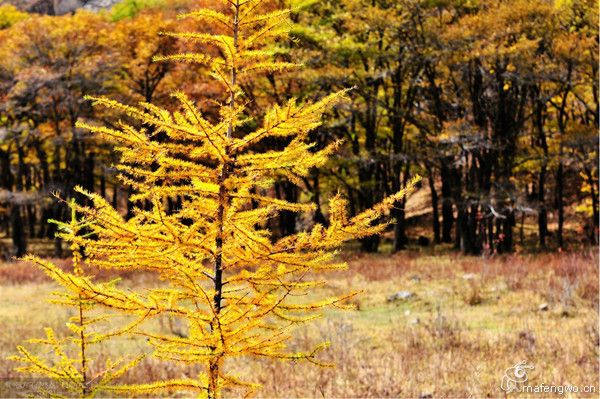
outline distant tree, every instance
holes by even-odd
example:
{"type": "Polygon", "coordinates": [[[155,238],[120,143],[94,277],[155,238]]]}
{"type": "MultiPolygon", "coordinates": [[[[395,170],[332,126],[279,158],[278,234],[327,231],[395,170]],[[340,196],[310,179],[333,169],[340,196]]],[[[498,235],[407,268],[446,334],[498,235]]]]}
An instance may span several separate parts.
{"type": "MultiPolygon", "coordinates": [[[[72,189],[76,184],[93,191],[96,184],[95,170],[98,163],[98,155],[93,142],[74,127],[77,119],[92,112],[91,107],[80,98],[88,93],[106,91],[113,74],[113,54],[106,43],[101,40],[107,30],[107,25],[103,17],[86,12],[80,12],[73,16],[54,17],[48,16],[31,17],[5,30],[11,54],[1,60],[4,79],[1,89],[4,100],[0,106],[0,113],[5,116],[0,122],[8,132],[2,142],[15,150],[5,154],[7,166],[18,165],[5,170],[11,177],[13,184],[9,191],[29,193],[30,201],[25,206],[31,237],[36,236],[35,228],[38,218],[35,213],[35,204],[41,209],[39,235],[53,237],[55,232],[46,223],[49,218],[61,220],[66,217],[64,208],[57,204],[49,205],[46,199],[49,192],[58,191],[67,196],[74,195],[72,189]]],[[[60,241],[57,241],[56,255],[61,255],[60,241]]]]}
{"type": "MultiPolygon", "coordinates": [[[[341,87],[354,86],[351,96],[351,103],[334,119],[335,127],[331,129],[333,136],[343,137],[347,144],[344,153],[330,169],[330,173],[347,188],[352,210],[356,212],[370,207],[388,194],[396,191],[410,179],[416,160],[409,148],[412,132],[410,123],[420,89],[419,82],[423,64],[412,40],[413,13],[418,11],[410,2],[345,0],[339,2],[309,3],[310,13],[299,20],[304,26],[297,30],[308,49],[319,48],[321,53],[307,52],[307,62],[320,67],[318,74],[312,73],[315,84],[324,87],[341,87]]],[[[405,248],[408,242],[405,229],[405,199],[401,199],[394,207],[394,251],[405,248]]],[[[378,251],[380,238],[375,236],[362,239],[362,249],[371,252],[378,251]]]]}

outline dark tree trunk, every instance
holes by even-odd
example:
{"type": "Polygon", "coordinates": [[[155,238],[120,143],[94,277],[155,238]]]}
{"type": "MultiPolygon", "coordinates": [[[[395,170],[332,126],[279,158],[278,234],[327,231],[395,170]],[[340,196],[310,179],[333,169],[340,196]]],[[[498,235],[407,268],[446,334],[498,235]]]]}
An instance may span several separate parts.
{"type": "Polygon", "coordinates": [[[442,186],[441,190],[442,196],[442,242],[447,243],[452,243],[452,231],[454,220],[453,208],[452,201],[453,195],[451,174],[449,168],[445,165],[445,161],[442,161],[441,174],[442,186]]]}
{"type": "MultiPolygon", "coordinates": [[[[408,243],[408,239],[406,235],[405,224],[405,214],[406,196],[405,196],[395,204],[392,212],[392,216],[395,220],[394,229],[394,236],[393,251],[396,252],[405,249],[408,243]]],[[[405,187],[408,181],[410,174],[410,163],[406,161],[403,177],[403,186],[405,187]]],[[[398,187],[398,191],[403,187],[398,187]]]]}
{"type": "MultiPolygon", "coordinates": [[[[288,236],[294,234],[296,231],[296,213],[291,211],[281,211],[279,215],[279,227],[282,236],[288,236]]],[[[297,186],[290,182],[286,181],[280,181],[276,186],[277,197],[286,201],[294,203],[298,201],[298,190],[297,186]]]]}
{"type": "MultiPolygon", "coordinates": [[[[25,234],[25,227],[21,210],[21,205],[18,204],[18,199],[14,197],[11,209],[11,227],[12,239],[16,257],[21,257],[25,255],[27,250],[27,246],[25,234]]],[[[23,193],[24,187],[24,179],[26,172],[24,159],[25,157],[23,147],[17,142],[18,165],[16,182],[15,186],[17,193],[23,193]]]]}
{"type": "Polygon", "coordinates": [[[590,185],[590,192],[592,207],[592,219],[590,236],[590,240],[593,245],[598,244],[599,220],[599,209],[598,197],[596,189],[596,182],[590,169],[585,167],[585,171],[589,187],[590,185]]]}
{"type": "Polygon", "coordinates": [[[538,133],[538,144],[541,148],[543,153],[541,163],[538,182],[537,203],[538,201],[538,222],[539,242],[540,248],[546,248],[547,244],[546,240],[548,231],[547,210],[545,194],[546,188],[547,168],[549,156],[549,151],[544,126],[544,114],[546,107],[545,103],[541,98],[540,87],[536,87],[533,92],[535,102],[534,120],[538,133]]]}
{"type": "Polygon", "coordinates": [[[35,238],[36,236],[35,228],[36,222],[36,213],[35,206],[31,204],[26,205],[27,222],[28,220],[29,236],[31,238],[35,238]]]}
{"type": "Polygon", "coordinates": [[[381,240],[379,235],[375,235],[377,236],[372,236],[364,238],[361,241],[361,250],[368,253],[375,253],[378,251],[379,245],[381,240]]]}
{"type": "MultiPolygon", "coordinates": [[[[380,183],[378,169],[378,158],[376,149],[377,117],[378,119],[376,95],[378,93],[379,83],[377,80],[369,83],[373,94],[366,98],[367,107],[362,123],[365,130],[365,149],[369,157],[359,160],[358,171],[359,186],[358,191],[358,203],[361,210],[367,209],[373,206],[381,197],[380,183]]],[[[374,236],[361,239],[361,247],[364,252],[377,252],[380,242],[380,236],[374,236]]],[[[354,136],[359,137],[356,131],[355,119],[353,116],[351,127],[354,136]]],[[[357,141],[353,147],[354,156],[359,156],[360,152],[357,141]]]]}
{"type": "Polygon", "coordinates": [[[545,248],[547,244],[546,240],[548,229],[547,214],[547,210],[545,202],[545,191],[546,169],[546,165],[542,165],[539,176],[538,198],[538,221],[539,241],[540,247],[545,248]]]}
{"type": "Polygon", "coordinates": [[[395,203],[393,211],[392,210],[391,214],[395,222],[394,225],[394,232],[393,251],[396,252],[406,249],[406,245],[408,240],[405,231],[405,201],[402,200],[395,203]]]}
{"type": "Polygon", "coordinates": [[[432,225],[433,229],[434,241],[436,244],[440,243],[440,224],[439,219],[438,200],[438,196],[437,191],[435,187],[435,177],[432,168],[427,164],[428,178],[429,186],[431,194],[432,213],[433,223],[432,225]]]}
{"type": "Polygon", "coordinates": [[[50,228],[48,220],[52,218],[52,205],[49,206],[44,206],[41,211],[41,214],[39,220],[39,227],[37,237],[40,238],[54,238],[50,232],[50,228]]]}
{"type": "Polygon", "coordinates": [[[49,184],[50,180],[50,173],[47,154],[43,149],[40,142],[36,141],[35,145],[37,156],[40,162],[40,168],[42,172],[42,178],[41,187],[44,188],[49,184]]]}
{"type": "Polygon", "coordinates": [[[573,68],[573,64],[569,61],[567,65],[567,71],[562,100],[557,109],[558,111],[557,122],[561,137],[561,140],[559,145],[558,164],[556,179],[556,195],[555,199],[558,216],[557,243],[561,250],[564,246],[564,239],[563,235],[564,219],[564,172],[563,155],[564,157],[562,138],[566,137],[568,116],[566,110],[569,94],[572,88],[571,83],[573,68]]]}
{"type": "MultiPolygon", "coordinates": [[[[56,224],[50,222],[49,226],[48,231],[51,236],[54,237],[54,256],[58,258],[62,258],[64,256],[62,244],[62,239],[56,236],[57,231],[58,232],[56,224]]],[[[55,206],[55,210],[54,219],[59,221],[64,220],[66,215],[66,211],[65,204],[61,202],[57,202],[55,206]]]]}
{"type": "Polygon", "coordinates": [[[2,187],[10,191],[12,190],[14,182],[14,178],[11,170],[10,151],[4,151],[0,150],[0,157],[1,155],[0,162],[0,182],[2,187]]]}
{"type": "Polygon", "coordinates": [[[61,147],[60,143],[57,142],[54,147],[53,160],[52,158],[54,171],[53,172],[53,181],[57,183],[61,181],[61,171],[60,167],[61,163],[61,147]]]}
{"type": "Polygon", "coordinates": [[[133,194],[133,187],[129,185],[127,193],[127,208],[126,219],[131,219],[133,216],[134,203],[130,200],[133,194]]]}
{"type": "Polygon", "coordinates": [[[593,228],[591,234],[591,240],[592,244],[598,244],[599,220],[598,198],[596,192],[592,184],[590,193],[592,197],[592,217],[593,219],[592,224],[593,228]]]}
{"type": "Polygon", "coordinates": [[[327,226],[328,222],[324,215],[322,211],[321,204],[321,198],[319,172],[317,169],[313,174],[313,186],[312,184],[313,201],[316,206],[316,208],[313,219],[314,223],[322,224],[323,226],[327,226]]]}
{"type": "Polygon", "coordinates": [[[455,247],[461,251],[461,252],[466,253],[468,246],[467,239],[468,241],[467,226],[467,213],[465,210],[463,205],[461,204],[458,208],[457,218],[455,230],[455,247]]]}
{"type": "Polygon", "coordinates": [[[83,186],[87,191],[92,192],[94,191],[94,186],[95,186],[94,182],[95,154],[91,151],[85,158],[83,176],[83,183],[82,181],[83,186]]]}
{"type": "MultiPolygon", "coordinates": [[[[10,148],[6,151],[0,150],[0,186],[8,191],[12,191],[14,180],[11,170],[10,159],[10,148]]],[[[10,235],[11,218],[10,215],[6,215],[3,219],[4,223],[4,229],[6,233],[6,237],[10,235]]]]}
{"type": "Polygon", "coordinates": [[[563,234],[564,218],[564,205],[563,201],[564,181],[564,172],[562,158],[562,147],[559,156],[560,158],[558,167],[557,171],[556,184],[556,207],[558,215],[557,243],[559,248],[563,248],[564,244],[563,234]]]}
{"type": "Polygon", "coordinates": [[[100,194],[104,199],[108,198],[105,196],[107,195],[106,188],[106,177],[104,172],[102,171],[100,174],[100,194]]]}
{"type": "Polygon", "coordinates": [[[113,208],[117,210],[118,210],[118,194],[119,188],[117,184],[114,184],[113,187],[112,198],[111,203],[113,208]]]}
{"type": "Polygon", "coordinates": [[[25,255],[27,251],[27,244],[25,236],[24,226],[21,214],[20,206],[13,203],[11,207],[11,211],[10,215],[11,219],[11,229],[13,245],[15,249],[15,257],[21,257],[25,255]]]}
{"type": "Polygon", "coordinates": [[[54,240],[54,256],[57,258],[62,258],[64,255],[62,244],[62,239],[58,237],[57,236],[54,240]]]}
{"type": "Polygon", "coordinates": [[[513,228],[516,224],[516,218],[514,210],[507,208],[505,213],[506,217],[502,222],[502,230],[503,238],[501,242],[501,252],[506,253],[511,253],[513,250],[514,239],[513,232],[513,228]]]}
{"type": "Polygon", "coordinates": [[[175,202],[174,204],[173,198],[169,197],[167,199],[167,214],[170,215],[174,214],[175,210],[175,202]]]}

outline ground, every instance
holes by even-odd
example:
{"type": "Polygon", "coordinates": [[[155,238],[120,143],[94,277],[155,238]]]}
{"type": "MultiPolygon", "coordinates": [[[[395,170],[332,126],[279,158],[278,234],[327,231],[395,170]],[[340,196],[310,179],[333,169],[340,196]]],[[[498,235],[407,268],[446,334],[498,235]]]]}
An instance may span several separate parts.
{"type": "MultiPolygon", "coordinates": [[[[328,285],[318,295],[363,290],[352,300],[357,310],[328,310],[322,319],[298,329],[292,347],[301,350],[321,341],[329,341],[331,345],[321,356],[323,360],[335,364],[334,368],[320,368],[311,364],[274,361],[232,362],[225,365],[243,378],[261,382],[263,386],[256,396],[264,397],[506,397],[500,386],[507,369],[522,361],[535,368],[528,370],[528,385],[574,386],[579,393],[549,394],[508,394],[517,397],[598,397],[598,363],[598,262],[597,247],[578,254],[538,254],[488,258],[460,256],[446,250],[413,250],[394,255],[353,255],[348,258],[349,270],[330,277],[328,285]],[[582,393],[585,386],[593,386],[597,394],[582,393]]],[[[56,287],[31,267],[16,263],[0,265],[0,380],[17,377],[13,364],[4,357],[15,353],[14,347],[30,337],[39,337],[46,325],[65,332],[64,322],[68,312],[45,301],[56,287]]],[[[149,357],[126,378],[131,381],[146,377],[154,379],[177,376],[186,371],[177,366],[161,363],[149,357]]],[[[118,342],[102,350],[103,354],[124,349],[135,351],[141,348],[140,342],[118,342]]],[[[145,276],[124,276],[134,284],[140,284],[145,276]]],[[[165,320],[156,328],[169,329],[177,328],[165,320]]]]}

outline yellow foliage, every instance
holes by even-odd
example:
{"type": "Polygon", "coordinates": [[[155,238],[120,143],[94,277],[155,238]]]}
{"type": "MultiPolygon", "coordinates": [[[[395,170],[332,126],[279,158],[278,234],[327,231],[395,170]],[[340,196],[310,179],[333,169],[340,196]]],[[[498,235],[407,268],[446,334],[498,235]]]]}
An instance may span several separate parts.
{"type": "MultiPolygon", "coordinates": [[[[45,328],[45,339],[31,339],[30,343],[48,347],[50,355],[37,356],[23,346],[16,347],[20,355],[10,356],[9,359],[23,364],[16,371],[42,376],[56,381],[61,391],[45,392],[47,391],[33,392],[37,395],[57,397],[94,397],[103,391],[112,389],[111,384],[140,361],[144,356],[139,356],[127,362],[123,359],[113,360],[107,359],[103,368],[99,372],[91,373],[92,358],[89,353],[91,346],[102,342],[116,335],[122,335],[130,330],[131,326],[122,330],[103,334],[96,330],[96,325],[108,319],[111,315],[105,314],[91,316],[90,311],[94,308],[95,302],[86,296],[87,291],[78,288],[76,282],[85,282],[91,286],[89,279],[83,277],[82,260],[82,249],[77,241],[71,240],[73,272],[64,271],[51,263],[30,255],[23,260],[36,264],[52,278],[67,288],[67,292],[57,293],[58,299],[52,300],[53,303],[73,308],[75,314],[65,324],[72,334],[60,339],[52,328],[45,328]],[[77,356],[69,355],[74,348],[77,356]]],[[[75,207],[72,207],[71,223],[58,223],[61,237],[67,238],[80,235],[83,225],[76,220],[75,207]]],[[[126,389],[132,389],[131,385],[126,389]]]]}
{"type": "Polygon", "coordinates": [[[76,248],[84,248],[88,263],[99,268],[138,269],[155,272],[168,286],[134,291],[111,284],[96,283],[84,275],[67,273],[48,262],[37,262],[55,280],[83,300],[135,317],[127,332],[145,336],[159,359],[205,365],[205,369],[196,380],[171,380],[127,388],[139,394],[186,387],[209,397],[221,396],[221,390],[244,387],[251,392],[257,385],[241,381],[226,372],[223,360],[245,356],[309,361],[321,365],[317,355],[323,344],[307,352],[291,351],[285,347],[294,326],[320,316],[324,307],[341,305],[351,294],[314,301],[306,294],[322,283],[318,273],[347,267],[334,259],[336,249],[346,241],[381,233],[387,225],[382,219],[398,201],[412,190],[415,181],[373,208],[351,218],[346,213],[346,201],[338,195],[331,200],[329,226],[316,225],[312,229],[276,240],[266,223],[282,211],[309,212],[314,206],[273,199],[270,192],[275,177],[284,176],[298,185],[316,167],[322,166],[340,143],[316,151],[307,134],[321,124],[324,113],[344,98],[345,90],[311,103],[300,103],[294,99],[266,110],[261,121],[249,120],[245,111],[247,100],[243,82],[264,73],[295,67],[294,63],[281,63],[273,57],[272,44],[288,35],[288,10],[268,10],[262,0],[224,1],[221,10],[201,10],[182,17],[222,24],[226,33],[219,34],[200,32],[163,33],[219,50],[211,54],[189,53],[161,56],[156,59],[201,63],[210,70],[210,74],[226,91],[217,121],[210,119],[182,92],[173,93],[178,107],[174,113],[144,102],[132,107],[103,97],[89,97],[95,106],[116,110],[129,118],[109,128],[83,123],[77,125],[115,144],[120,154],[120,177],[138,192],[132,200],[145,200],[148,206],[135,210],[133,218],[125,219],[103,197],[77,189],[88,197],[93,206],[71,205],[83,218],[78,226],[91,233],[82,236],[74,227],[61,235],[76,248]],[[143,329],[142,321],[161,315],[181,319],[188,332],[185,336],[165,335],[143,329]],[[288,138],[286,147],[264,151],[263,140],[274,137],[288,138]],[[181,209],[169,210],[166,201],[177,196],[181,201],[181,209]]]}

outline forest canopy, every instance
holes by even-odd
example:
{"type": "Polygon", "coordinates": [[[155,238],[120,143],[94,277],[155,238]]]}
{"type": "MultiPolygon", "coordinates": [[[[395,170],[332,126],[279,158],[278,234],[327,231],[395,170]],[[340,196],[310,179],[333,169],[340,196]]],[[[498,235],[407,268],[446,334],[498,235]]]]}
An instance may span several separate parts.
{"type": "MultiPolygon", "coordinates": [[[[598,239],[598,3],[590,0],[504,0],[482,1],[446,0],[351,0],[329,1],[273,0],[273,6],[292,6],[290,37],[277,41],[270,51],[282,65],[291,60],[303,66],[298,70],[278,69],[240,83],[247,96],[246,113],[258,121],[266,103],[286,104],[290,98],[314,102],[335,91],[349,89],[346,100],[327,113],[320,126],[310,133],[316,152],[340,141],[341,145],[333,158],[293,183],[288,176],[279,176],[270,195],[282,201],[307,200],[316,206],[310,217],[302,218],[293,211],[284,211],[270,224],[277,237],[284,237],[316,223],[327,224],[328,205],[324,198],[341,191],[348,200],[351,217],[398,191],[417,175],[422,176],[419,212],[409,212],[404,196],[395,204],[388,236],[394,252],[418,242],[446,243],[467,254],[512,252],[518,247],[554,249],[598,239]]],[[[131,104],[143,101],[169,108],[173,89],[183,90],[213,120],[218,117],[218,102],[224,90],[209,79],[210,70],[202,66],[154,62],[158,55],[183,53],[195,45],[160,32],[191,30],[198,21],[178,20],[176,15],[213,2],[184,0],[124,1],[107,10],[78,9],[60,16],[35,14],[8,4],[0,7],[0,227],[10,242],[2,251],[5,257],[25,255],[29,243],[44,238],[55,238],[56,228],[49,220],[67,221],[69,211],[57,198],[87,201],[73,189],[77,186],[103,197],[130,219],[135,208],[149,207],[138,197],[134,186],[118,180],[113,145],[76,126],[77,121],[101,120],[109,126],[118,122],[119,116],[109,109],[93,108],[84,95],[103,95],[131,104]]],[[[380,236],[362,237],[361,250],[372,252],[382,249],[380,236]]],[[[168,199],[171,209],[177,209],[182,200],[175,195],[168,199]]],[[[63,256],[62,240],[55,240],[54,255],[63,256]]],[[[274,137],[266,145],[280,147],[286,140],[274,137]]],[[[216,23],[209,28],[217,34],[224,28],[216,23]]]]}

